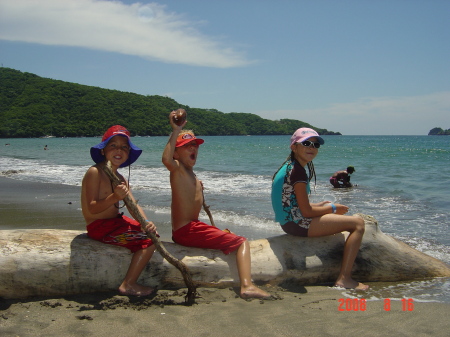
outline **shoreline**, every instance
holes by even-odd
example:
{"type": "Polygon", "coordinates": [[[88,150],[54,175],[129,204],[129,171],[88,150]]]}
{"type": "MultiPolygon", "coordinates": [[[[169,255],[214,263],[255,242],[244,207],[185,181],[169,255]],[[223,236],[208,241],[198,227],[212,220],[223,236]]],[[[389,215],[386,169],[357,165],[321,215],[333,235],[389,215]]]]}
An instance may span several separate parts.
{"type": "MultiPolygon", "coordinates": [[[[450,303],[414,301],[412,310],[402,306],[407,303],[400,298],[389,298],[389,293],[384,294],[390,302],[390,311],[385,310],[384,298],[376,299],[368,293],[351,291],[334,289],[324,285],[305,286],[289,285],[284,288],[263,286],[275,299],[271,300],[243,300],[238,297],[235,289],[198,288],[200,296],[193,306],[184,306],[184,289],[162,289],[147,298],[121,296],[115,292],[96,293],[59,297],[45,297],[10,300],[0,299],[0,336],[121,336],[141,333],[165,336],[181,335],[186,336],[238,336],[304,336],[356,334],[367,336],[378,336],[383,335],[446,336],[450,326],[442,313],[450,309],[450,303]],[[363,299],[367,300],[365,310],[361,307],[363,299]]],[[[0,229],[43,228],[40,224],[48,224],[48,228],[85,230],[79,199],[80,187],[54,184],[36,183],[0,177],[1,190],[0,203],[2,218],[0,229]]],[[[369,283],[371,287],[389,289],[389,284],[369,283]]]]}
{"type": "MultiPolygon", "coordinates": [[[[0,184],[1,188],[0,197],[0,209],[2,220],[0,223],[0,230],[5,229],[32,229],[37,228],[86,231],[86,224],[82,215],[80,198],[81,186],[26,181],[0,176],[0,184]]],[[[152,220],[157,226],[162,239],[171,241],[170,217],[163,215],[159,215],[149,210],[145,209],[148,218],[152,220]]],[[[130,216],[126,208],[120,209],[125,215],[130,216]]],[[[139,191],[133,194],[139,195],[139,191]]]]}
{"type": "Polygon", "coordinates": [[[82,187],[48,183],[32,182],[13,179],[4,176],[0,176],[0,183],[1,187],[0,198],[0,210],[2,214],[2,220],[0,229],[44,228],[67,229],[72,229],[83,230],[85,226],[80,207],[80,188],[82,187]]]}

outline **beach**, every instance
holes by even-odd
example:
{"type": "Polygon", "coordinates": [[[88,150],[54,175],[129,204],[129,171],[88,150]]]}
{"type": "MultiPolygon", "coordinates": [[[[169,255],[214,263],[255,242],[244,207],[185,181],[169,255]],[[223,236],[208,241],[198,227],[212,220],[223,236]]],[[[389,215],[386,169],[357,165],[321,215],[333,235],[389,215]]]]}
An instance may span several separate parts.
{"type": "MultiPolygon", "coordinates": [[[[346,334],[373,336],[389,335],[446,336],[450,327],[445,313],[450,307],[449,303],[410,301],[406,298],[390,298],[388,293],[384,299],[367,296],[360,292],[332,288],[328,285],[291,285],[284,288],[261,285],[274,297],[269,300],[243,300],[237,296],[237,289],[199,288],[196,304],[189,306],[184,305],[185,289],[158,289],[155,294],[145,297],[122,296],[114,292],[84,294],[54,298],[0,299],[0,336],[121,336],[138,334],[168,336],[176,335],[196,336],[334,336],[346,334]]],[[[80,186],[19,181],[0,176],[1,191],[0,195],[1,229],[24,228],[44,228],[42,224],[48,224],[47,228],[73,229],[82,230],[85,226],[80,210],[79,199],[80,186]]],[[[166,227],[162,226],[163,238],[169,234],[166,227]]],[[[368,284],[373,288],[381,287],[377,283],[368,284]]]]}
{"type": "Polygon", "coordinates": [[[392,301],[390,311],[384,310],[384,303],[380,301],[367,301],[365,311],[339,311],[339,299],[343,297],[341,291],[321,286],[309,286],[285,291],[278,289],[266,289],[277,298],[273,300],[243,300],[236,297],[235,291],[228,289],[199,289],[200,297],[193,306],[184,306],[182,291],[170,291],[160,290],[155,297],[143,298],[130,298],[111,293],[82,295],[51,299],[36,299],[24,301],[2,301],[0,311],[0,335],[5,336],[122,336],[136,335],[151,336],[340,336],[344,335],[363,336],[447,336],[450,326],[445,318],[449,305],[441,303],[415,303],[412,311],[402,311],[402,301],[392,301]]]}
{"type": "MultiPolygon", "coordinates": [[[[80,199],[81,186],[23,181],[0,176],[1,193],[0,194],[0,210],[1,214],[0,229],[15,229],[20,228],[25,229],[42,228],[46,228],[70,230],[85,230],[86,227],[81,210],[80,199]]],[[[159,216],[150,210],[147,210],[147,216],[157,223],[165,223],[157,229],[163,240],[170,240],[171,236],[171,230],[166,224],[168,219],[163,216],[159,216]]],[[[125,207],[120,210],[130,217],[125,207]]],[[[135,195],[139,195],[138,191],[135,195]]]]}
{"type": "Polygon", "coordinates": [[[80,187],[67,185],[43,183],[15,180],[3,177],[0,177],[1,192],[0,195],[0,208],[1,214],[0,229],[33,228],[43,228],[74,229],[83,230],[83,219],[80,208],[80,187]]]}

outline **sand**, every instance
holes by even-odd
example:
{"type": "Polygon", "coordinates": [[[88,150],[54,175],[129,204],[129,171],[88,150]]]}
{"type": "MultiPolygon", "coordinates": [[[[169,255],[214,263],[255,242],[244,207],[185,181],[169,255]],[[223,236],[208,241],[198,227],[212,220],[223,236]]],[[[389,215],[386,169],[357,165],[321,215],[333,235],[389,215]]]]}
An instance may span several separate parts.
{"type": "Polygon", "coordinates": [[[447,314],[450,305],[439,303],[414,303],[413,311],[403,310],[401,301],[392,301],[390,311],[385,311],[383,301],[367,301],[365,310],[355,310],[349,307],[340,307],[344,292],[323,286],[312,286],[289,290],[265,288],[274,296],[274,300],[241,300],[233,289],[212,289],[200,288],[197,303],[192,306],[184,306],[184,290],[158,290],[157,294],[145,298],[122,296],[112,293],[100,293],[51,299],[45,298],[22,300],[0,301],[0,336],[128,336],[133,335],[156,336],[336,336],[346,335],[361,336],[448,336],[449,326],[447,314]]]}
{"type": "MultiPolygon", "coordinates": [[[[86,230],[86,225],[81,210],[80,194],[81,190],[81,186],[75,186],[47,183],[31,182],[11,179],[0,175],[0,210],[1,214],[0,229],[15,229],[19,228],[28,229],[36,228],[41,229],[46,228],[72,230],[86,230]]],[[[152,219],[158,227],[158,232],[161,236],[162,240],[171,241],[170,215],[159,215],[154,212],[146,210],[147,219],[152,219]]],[[[119,210],[130,216],[125,207],[119,210]]],[[[133,192],[136,198],[139,198],[139,191],[133,192]]]]}
{"type": "Polygon", "coordinates": [[[69,229],[84,230],[85,226],[81,212],[80,199],[80,193],[81,187],[46,183],[39,183],[16,180],[0,177],[0,211],[2,215],[0,222],[0,229],[33,228],[46,228],[69,229]]]}
{"type": "MultiPolygon", "coordinates": [[[[147,297],[135,297],[121,296],[114,292],[87,294],[57,298],[34,298],[15,300],[0,299],[0,336],[130,336],[134,335],[151,336],[336,336],[340,335],[369,336],[394,335],[399,336],[447,336],[450,329],[448,314],[450,304],[414,302],[409,307],[405,301],[391,299],[390,310],[386,310],[383,299],[374,300],[364,297],[364,293],[347,290],[338,290],[325,285],[304,286],[286,284],[284,288],[263,286],[274,298],[270,300],[242,300],[237,295],[237,289],[199,288],[196,304],[187,307],[184,302],[185,289],[158,289],[155,294],[147,297]]],[[[79,208],[79,187],[23,182],[0,177],[0,208],[1,216],[0,229],[21,228],[40,228],[83,229],[84,225],[79,208]]]]}

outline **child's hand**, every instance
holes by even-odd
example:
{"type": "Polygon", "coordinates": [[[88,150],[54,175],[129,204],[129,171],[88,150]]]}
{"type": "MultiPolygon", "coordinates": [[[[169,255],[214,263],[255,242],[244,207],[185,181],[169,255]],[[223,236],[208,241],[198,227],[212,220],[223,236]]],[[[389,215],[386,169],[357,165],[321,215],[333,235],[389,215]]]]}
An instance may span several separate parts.
{"type": "Polygon", "coordinates": [[[342,215],[347,213],[349,208],[348,207],[348,206],[343,205],[339,204],[335,204],[336,208],[336,214],[340,214],[342,215]]]}
{"type": "Polygon", "coordinates": [[[158,237],[160,237],[160,236],[157,231],[155,224],[152,221],[146,220],[146,224],[145,227],[142,227],[141,225],[142,230],[147,233],[149,232],[152,233],[156,233],[154,234],[158,237]]]}
{"type": "Polygon", "coordinates": [[[234,234],[236,234],[232,232],[228,229],[223,229],[222,231],[226,233],[234,234]]]}
{"type": "Polygon", "coordinates": [[[123,181],[121,184],[117,185],[114,189],[114,195],[119,199],[117,200],[122,200],[128,195],[129,191],[125,183],[123,181]]]}
{"type": "Polygon", "coordinates": [[[144,228],[143,228],[145,232],[150,232],[155,233],[157,229],[156,228],[155,224],[151,221],[146,220],[148,221],[147,222],[144,228]]]}

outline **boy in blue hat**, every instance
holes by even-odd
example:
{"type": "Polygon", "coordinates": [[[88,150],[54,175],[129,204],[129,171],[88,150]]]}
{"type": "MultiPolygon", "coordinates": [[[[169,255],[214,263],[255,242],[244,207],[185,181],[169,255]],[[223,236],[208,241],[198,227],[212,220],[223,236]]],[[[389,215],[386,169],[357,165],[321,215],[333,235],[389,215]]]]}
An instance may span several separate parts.
{"type": "MultiPolygon", "coordinates": [[[[147,236],[145,231],[156,232],[156,227],[150,220],[143,230],[137,221],[119,213],[119,202],[124,199],[127,195],[134,200],[126,180],[123,176],[118,173],[118,168],[129,166],[137,160],[142,151],[131,142],[129,131],[121,125],[115,125],[108,129],[102,137],[102,142],[90,149],[91,156],[96,164],[88,169],[82,181],[81,202],[83,215],[87,225],[87,232],[89,237],[101,242],[125,247],[134,253],[127,273],[122,283],[117,290],[123,295],[145,296],[152,293],[154,289],[137,283],[140,274],[152,256],[155,249],[153,242],[147,236]],[[109,178],[101,167],[110,161],[113,172],[121,179],[122,183],[114,188],[109,178]]],[[[138,206],[140,213],[146,218],[142,209],[138,206]]]]}

